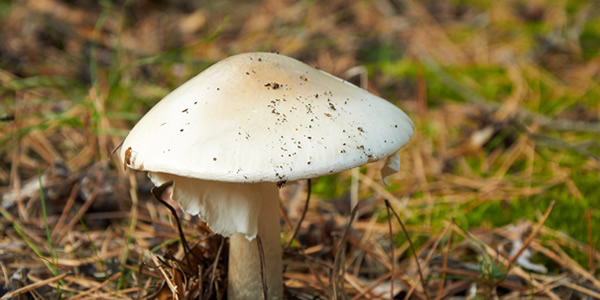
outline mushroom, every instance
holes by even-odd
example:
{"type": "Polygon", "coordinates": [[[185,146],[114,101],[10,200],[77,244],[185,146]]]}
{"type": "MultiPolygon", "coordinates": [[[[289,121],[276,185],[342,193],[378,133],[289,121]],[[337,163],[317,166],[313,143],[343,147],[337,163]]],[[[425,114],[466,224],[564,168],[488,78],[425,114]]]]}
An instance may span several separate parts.
{"type": "Polygon", "coordinates": [[[276,183],[311,178],[338,172],[371,162],[389,158],[382,171],[385,177],[399,169],[398,150],[408,142],[413,133],[413,124],[404,112],[389,102],[330,74],[316,69],[290,57],[271,53],[247,53],[232,56],[211,66],[173,91],[158,103],[138,122],[125,139],[120,154],[123,165],[133,169],[147,171],[153,183],[158,186],[173,181],[172,197],[188,213],[199,216],[214,232],[230,238],[228,289],[228,299],[260,299],[262,291],[260,261],[255,237],[259,236],[264,249],[266,282],[269,299],[283,299],[282,266],[278,191],[276,183]]]}

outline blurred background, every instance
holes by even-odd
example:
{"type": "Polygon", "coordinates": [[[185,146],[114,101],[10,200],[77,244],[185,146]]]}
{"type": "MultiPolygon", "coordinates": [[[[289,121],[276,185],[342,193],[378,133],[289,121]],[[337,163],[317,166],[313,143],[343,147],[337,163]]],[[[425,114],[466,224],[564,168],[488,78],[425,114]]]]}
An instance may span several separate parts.
{"type": "MultiPolygon", "coordinates": [[[[178,267],[184,256],[173,216],[150,196],[151,183],[140,173],[126,172],[112,153],[140,117],[170,91],[215,62],[234,54],[253,51],[279,52],[353,82],[403,108],[416,124],[415,136],[401,152],[402,168],[386,187],[380,181],[377,164],[312,180],[312,198],[297,240],[286,249],[286,295],[293,299],[332,298],[330,273],[340,274],[346,298],[361,299],[396,298],[492,297],[501,298],[538,295],[555,299],[600,297],[599,260],[600,228],[600,2],[579,0],[466,0],[194,1],[1,0],[0,7],[0,192],[2,199],[0,226],[0,295],[27,288],[16,294],[28,299],[64,296],[131,298],[172,295],[165,282],[178,279],[190,298],[221,299],[225,293],[226,243],[191,216],[182,215],[191,247],[204,258],[200,274],[178,267]],[[421,264],[417,267],[407,237],[394,217],[389,232],[385,198],[405,222],[421,264]],[[343,239],[353,201],[358,199],[362,206],[347,238],[343,239]],[[333,264],[340,246],[345,244],[345,270],[336,270],[333,264]],[[156,269],[163,263],[172,276],[166,277],[156,269]],[[425,282],[419,281],[418,271],[424,274],[425,282]],[[522,255],[507,263],[520,250],[522,255]]],[[[306,183],[291,183],[282,191],[283,243],[287,242],[304,209],[306,183]]]]}

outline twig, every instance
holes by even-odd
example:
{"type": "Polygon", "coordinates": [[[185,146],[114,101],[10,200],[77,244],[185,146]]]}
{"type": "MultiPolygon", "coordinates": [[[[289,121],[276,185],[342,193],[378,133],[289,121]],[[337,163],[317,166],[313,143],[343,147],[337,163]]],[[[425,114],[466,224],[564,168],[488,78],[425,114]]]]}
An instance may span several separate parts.
{"type": "Polygon", "coordinates": [[[549,243],[551,247],[555,252],[558,256],[560,260],[557,262],[566,269],[570,269],[574,273],[582,278],[591,282],[595,289],[600,290],[600,280],[596,278],[593,274],[591,274],[576,261],[571,257],[561,248],[559,244],[554,241],[550,241],[549,243]]]}
{"type": "MultiPolygon", "coordinates": [[[[334,264],[332,270],[330,283],[332,290],[331,297],[335,300],[339,299],[338,296],[338,292],[340,281],[343,280],[345,268],[342,269],[342,274],[339,273],[342,264],[344,253],[346,241],[347,240],[352,223],[356,216],[360,202],[355,205],[352,211],[348,224],[340,241],[334,259],[334,264]]],[[[343,291],[343,283],[341,287],[343,291]]]]}
{"type": "MultiPolygon", "coordinates": [[[[448,264],[448,259],[450,250],[450,246],[452,241],[453,233],[455,231],[450,231],[450,234],[446,245],[446,249],[445,249],[443,258],[442,271],[441,278],[436,299],[437,300],[442,298],[443,296],[443,291],[445,283],[447,266],[448,264]]],[[[452,219],[450,227],[449,228],[454,225],[454,221],[452,219]]]]}
{"type": "MultiPolygon", "coordinates": [[[[423,251],[427,251],[426,250],[425,248],[429,248],[431,249],[424,260],[424,265],[429,265],[429,264],[441,241],[451,228],[452,227],[448,226],[443,229],[443,230],[435,239],[432,246],[428,247],[432,240],[430,240],[422,247],[424,248],[419,255],[421,255],[423,251]]],[[[414,285],[409,292],[408,295],[411,295],[414,289],[414,285]]]]}
{"type": "Polygon", "coordinates": [[[411,239],[403,223],[398,215],[395,211],[391,206],[390,202],[386,199],[385,198],[385,203],[387,208],[391,209],[392,212],[401,226],[402,229],[407,238],[408,241],[411,249],[414,255],[418,271],[421,281],[421,283],[425,297],[429,300],[430,298],[427,292],[425,283],[424,278],[421,267],[419,262],[418,255],[415,249],[411,239]]]}
{"type": "Polygon", "coordinates": [[[73,205],[76,197],[79,190],[80,185],[77,181],[73,186],[70,194],[64,207],[60,217],[59,218],[51,234],[51,237],[54,238],[57,234],[61,230],[63,226],[67,216],[73,205]]]}
{"type": "Polygon", "coordinates": [[[9,280],[8,273],[6,267],[2,261],[0,261],[0,268],[2,271],[4,286],[4,288],[8,288],[9,280]]]}
{"type": "Polygon", "coordinates": [[[216,273],[217,268],[219,259],[221,255],[223,247],[224,247],[225,240],[226,239],[222,238],[214,261],[212,266],[210,283],[209,284],[209,288],[207,293],[204,297],[204,299],[208,299],[212,296],[216,273]]]}
{"type": "Polygon", "coordinates": [[[387,221],[388,219],[388,225],[390,238],[391,254],[391,266],[390,295],[390,299],[394,299],[394,282],[395,266],[394,268],[395,262],[395,254],[394,256],[395,245],[393,237],[391,218],[390,208],[387,204],[386,207],[388,216],[387,221]]]}
{"type": "Polygon", "coordinates": [[[370,282],[369,281],[369,286],[367,287],[359,293],[355,295],[354,296],[351,300],[365,299],[365,295],[370,292],[386,280],[390,279],[390,277],[393,281],[393,274],[390,272],[386,274],[370,282]]]}
{"type": "Polygon", "coordinates": [[[124,137],[114,148],[111,152],[110,154],[111,156],[114,155],[123,144],[125,140],[124,137]]]}
{"type": "Polygon", "coordinates": [[[516,253],[511,257],[507,260],[506,264],[509,268],[513,263],[522,253],[529,245],[537,235],[539,231],[549,216],[555,203],[555,201],[553,201],[549,206],[546,211],[544,215],[537,226],[534,229],[516,253]]]}
{"type": "Polygon", "coordinates": [[[184,255],[187,263],[190,270],[195,270],[194,266],[191,263],[188,256],[188,253],[193,255],[197,259],[202,262],[202,258],[196,256],[193,252],[189,246],[186,239],[177,213],[173,207],[163,200],[161,196],[164,191],[174,183],[171,180],[158,187],[152,187],[151,191],[156,200],[157,200],[167,208],[171,213],[175,219],[177,224],[179,237],[180,237],[182,245],[184,249],[184,255]]]}
{"type": "Polygon", "coordinates": [[[79,222],[82,217],[92,205],[100,189],[96,188],[95,188],[87,199],[77,212],[76,214],[70,221],[65,228],[58,232],[57,235],[56,239],[59,240],[66,234],[73,231],[73,228],[77,222],[79,222]]]}
{"type": "Polygon", "coordinates": [[[262,298],[263,300],[267,300],[268,290],[267,282],[266,281],[265,266],[265,262],[264,251],[261,240],[259,235],[257,235],[256,238],[260,263],[261,282],[262,284],[262,298]]]}
{"type": "Polygon", "coordinates": [[[112,281],[118,278],[121,274],[121,272],[117,272],[100,284],[78,294],[73,297],[69,298],[69,300],[74,300],[82,298],[89,294],[90,294],[96,291],[105,286],[112,281]]]}
{"type": "Polygon", "coordinates": [[[172,293],[173,297],[173,299],[178,300],[179,296],[177,292],[177,287],[172,281],[170,277],[162,267],[160,262],[159,261],[157,256],[152,253],[152,252],[148,251],[148,253],[156,266],[159,270],[167,284],[167,285],[172,293]]]}
{"type": "Polygon", "coordinates": [[[305,217],[309,207],[309,204],[311,192],[311,179],[307,179],[307,196],[303,212],[299,219],[297,224],[291,237],[288,241],[285,247],[286,248],[290,247],[290,246],[296,237],[301,227],[301,223],[302,223],[305,217]]]}
{"type": "Polygon", "coordinates": [[[0,298],[2,300],[8,299],[12,299],[19,295],[23,294],[36,289],[45,285],[61,280],[66,276],[69,274],[65,273],[54,277],[28,285],[11,292],[6,293],[2,298],[0,298]]]}
{"type": "Polygon", "coordinates": [[[570,288],[579,292],[587,295],[596,299],[600,299],[600,293],[591,289],[572,283],[566,281],[562,281],[558,284],[569,288],[570,288]]]}

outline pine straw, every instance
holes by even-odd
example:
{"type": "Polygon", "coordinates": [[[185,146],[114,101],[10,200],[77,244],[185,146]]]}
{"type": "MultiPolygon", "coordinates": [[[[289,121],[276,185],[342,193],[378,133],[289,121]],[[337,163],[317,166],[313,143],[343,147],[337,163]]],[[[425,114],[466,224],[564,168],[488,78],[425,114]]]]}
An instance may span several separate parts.
{"type": "MultiPolygon", "coordinates": [[[[22,287],[7,294],[13,296],[34,291],[43,297],[54,297],[59,280],[62,293],[74,299],[93,297],[127,298],[171,296],[175,299],[200,298],[220,298],[225,290],[226,259],[227,251],[223,249],[222,239],[191,223],[183,230],[190,238],[195,254],[188,257],[194,262],[190,266],[183,257],[183,249],[178,242],[162,248],[167,251],[159,254],[149,251],[155,245],[177,239],[176,226],[157,219],[168,219],[167,210],[148,200],[140,208],[138,224],[131,234],[132,240],[126,252],[124,244],[127,239],[128,225],[113,220],[127,220],[127,214],[116,215],[108,228],[89,228],[87,235],[73,237],[82,229],[73,231],[60,240],[55,240],[59,254],[56,260],[49,258],[22,257],[10,263],[3,259],[2,269],[12,284],[20,283],[22,287]],[[55,261],[62,273],[58,276],[50,276],[40,260],[55,261]],[[119,279],[123,272],[129,273],[128,286],[118,289],[119,279]],[[150,217],[151,211],[162,212],[160,218],[150,217]],[[124,255],[128,256],[127,263],[120,267],[119,263],[124,255]],[[99,248],[96,254],[92,248],[92,242],[99,248]],[[26,273],[24,278],[15,274],[26,273]]],[[[400,247],[393,254],[403,257],[395,274],[397,293],[425,299],[428,293],[438,298],[464,293],[473,285],[487,293],[501,298],[534,295],[563,299],[568,295],[597,297],[600,283],[593,275],[569,258],[559,245],[573,243],[566,239],[557,238],[545,241],[538,237],[538,232],[553,232],[542,224],[550,212],[550,208],[536,225],[526,221],[519,226],[534,227],[520,249],[530,248],[554,261],[564,272],[559,275],[542,275],[528,272],[511,262],[515,259],[498,249],[500,245],[515,240],[514,228],[482,229],[467,232],[451,222],[444,230],[436,233],[421,229],[418,234],[430,237],[417,251],[421,268],[416,267],[413,260],[405,252],[407,247],[400,247]],[[477,269],[477,261],[459,259],[469,252],[475,252],[504,270],[496,277],[487,277],[486,270],[477,269]],[[448,242],[452,234],[464,239],[452,247],[448,242]],[[419,270],[427,280],[421,283],[417,275],[419,270]],[[420,287],[424,283],[426,292],[420,287]]],[[[344,297],[375,299],[390,293],[380,288],[389,284],[392,268],[389,258],[389,244],[383,241],[389,234],[384,226],[380,226],[367,214],[359,217],[346,238],[347,250],[343,256],[336,248],[341,232],[347,230],[345,218],[333,218],[332,232],[318,232],[335,236],[330,242],[311,246],[305,249],[294,247],[286,249],[286,271],[284,275],[288,298],[305,299],[318,295],[324,298],[330,297],[330,274],[335,268],[335,252],[344,262],[346,271],[341,279],[344,297]]],[[[307,224],[321,224],[338,213],[332,207],[313,207],[306,215],[307,224]]],[[[7,229],[3,245],[12,244],[10,251],[23,253],[31,251],[12,230],[7,229]]],[[[27,229],[28,237],[38,237],[36,245],[43,250],[43,230],[33,222],[19,222],[19,226],[27,229]]],[[[3,209],[7,221],[2,224],[10,227],[11,214],[3,209]]],[[[84,220],[93,220],[99,217],[90,212],[84,220]]],[[[394,231],[398,232],[398,223],[393,223],[394,231]]],[[[309,230],[304,236],[316,234],[309,230]]]]}
{"type": "MultiPolygon", "coordinates": [[[[540,86],[551,86],[553,99],[577,99],[597,90],[598,59],[582,60],[572,37],[552,36],[538,49],[523,49],[526,42],[495,27],[483,28],[470,39],[455,38],[454,31],[481,23],[482,10],[468,7],[460,17],[447,6],[417,1],[333,1],[287,5],[272,2],[232,5],[226,12],[215,8],[197,8],[192,17],[176,9],[166,12],[140,0],[132,8],[71,6],[60,0],[18,2],[2,22],[2,55],[15,60],[0,70],[0,94],[5,101],[0,112],[0,178],[3,201],[0,222],[0,295],[5,298],[123,299],[223,299],[226,292],[228,241],[213,234],[195,217],[181,214],[191,253],[184,251],[175,222],[169,211],[150,196],[151,185],[143,174],[125,172],[112,152],[133,123],[120,113],[142,114],[155,101],[198,70],[170,58],[182,54],[196,66],[223,58],[229,53],[268,49],[294,56],[340,76],[360,63],[373,40],[378,45],[404,45],[404,49],[392,49],[416,66],[414,81],[403,82],[379,69],[369,80],[371,91],[396,101],[413,116],[418,132],[402,153],[402,171],[392,179],[392,187],[384,187],[378,174],[380,162],[362,169],[358,176],[359,206],[351,224],[349,198],[339,194],[329,200],[314,194],[303,216],[305,196],[302,186],[282,200],[283,241],[290,241],[284,252],[286,298],[293,299],[384,299],[393,295],[397,299],[437,299],[453,297],[582,299],[600,297],[600,282],[597,277],[597,225],[592,220],[597,211],[592,205],[580,220],[587,223],[587,241],[579,241],[545,224],[549,214],[561,214],[550,207],[535,220],[515,220],[504,227],[463,228],[458,219],[489,203],[530,199],[560,188],[579,201],[589,200],[573,180],[575,174],[599,172],[598,145],[587,133],[598,133],[598,108],[591,105],[582,111],[568,107],[553,108],[552,117],[536,113],[548,96],[540,86]],[[501,68],[512,88],[490,100],[477,93],[485,83],[445,71],[454,68],[464,70],[471,66],[501,68]],[[465,103],[443,98],[443,105],[431,106],[427,86],[439,81],[465,103]],[[47,241],[36,174],[41,167],[54,258],[47,241]],[[533,262],[517,260],[516,253],[536,252],[535,262],[545,262],[548,273],[528,271],[533,262]],[[406,224],[407,238],[396,220],[386,223],[385,199],[406,224]],[[196,42],[216,31],[226,15],[230,17],[221,37],[201,44],[196,42]],[[188,44],[195,47],[170,52],[152,65],[138,61],[188,44]],[[586,161],[580,169],[572,169],[561,160],[574,154],[586,161]],[[91,70],[90,61],[101,62],[89,82],[79,77],[91,70]],[[579,265],[575,257],[587,257],[587,266],[579,265]],[[125,26],[128,15],[140,26],[125,26]],[[440,227],[438,213],[448,210],[440,227]],[[416,256],[410,249],[409,237],[416,245],[416,256]],[[293,243],[294,228],[304,218],[293,243]],[[90,45],[96,45],[94,57],[90,56],[90,45]],[[489,146],[496,138],[501,140],[495,147],[489,146]],[[130,98],[131,106],[120,106],[130,98]],[[108,66],[114,57],[118,65],[108,66]]],[[[529,9],[498,0],[484,13],[490,24],[527,22],[529,9]]],[[[565,7],[543,1],[534,3],[549,16],[544,23],[551,28],[571,28],[570,34],[582,34],[578,24],[569,24],[565,7]]],[[[353,175],[345,171],[337,177],[340,187],[353,175]]],[[[589,16],[583,6],[575,23],[588,21],[589,16]]]]}

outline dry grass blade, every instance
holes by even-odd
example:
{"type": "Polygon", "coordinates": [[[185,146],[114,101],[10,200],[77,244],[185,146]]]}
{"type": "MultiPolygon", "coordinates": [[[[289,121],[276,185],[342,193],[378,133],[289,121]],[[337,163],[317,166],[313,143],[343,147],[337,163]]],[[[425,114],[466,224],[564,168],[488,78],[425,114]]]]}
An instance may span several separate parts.
{"type": "Polygon", "coordinates": [[[309,204],[311,192],[311,179],[307,179],[307,197],[305,203],[304,209],[296,226],[294,230],[292,235],[288,241],[285,247],[286,248],[290,247],[292,243],[296,238],[301,227],[301,225],[305,217],[309,207],[309,204]]]}
{"type": "Polygon", "coordinates": [[[364,289],[359,293],[357,294],[351,299],[354,300],[363,299],[366,294],[370,292],[385,281],[389,279],[393,279],[392,273],[390,272],[381,277],[376,279],[372,282],[369,284],[371,285],[364,289]]]}
{"type": "Polygon", "coordinates": [[[392,207],[387,199],[385,199],[385,203],[387,208],[391,210],[394,215],[401,226],[402,229],[409,243],[411,250],[413,253],[417,267],[420,278],[421,283],[423,290],[424,296],[425,294],[426,299],[430,299],[429,295],[428,295],[425,282],[423,272],[422,274],[422,269],[419,262],[418,256],[408,232],[406,228],[398,215],[392,207]]]}
{"type": "Polygon", "coordinates": [[[217,253],[215,257],[215,259],[212,265],[211,276],[208,290],[206,294],[204,295],[204,299],[210,299],[213,293],[215,284],[216,274],[217,269],[219,260],[225,243],[225,239],[221,239],[217,253]]]}
{"type": "Polygon", "coordinates": [[[12,224],[13,224],[13,227],[17,227],[21,229],[25,236],[26,236],[30,239],[33,240],[38,247],[47,247],[46,241],[42,239],[36,234],[29,229],[16,219],[15,219],[13,215],[0,205],[0,213],[6,220],[12,224]]]}
{"type": "Polygon", "coordinates": [[[156,268],[158,268],[164,279],[168,287],[172,294],[173,299],[175,300],[179,300],[179,296],[177,292],[178,288],[172,280],[171,276],[168,275],[166,271],[162,268],[161,264],[162,264],[156,256],[152,252],[148,251],[147,252],[147,253],[150,257],[154,263],[156,268]]]}
{"type": "Polygon", "coordinates": [[[121,274],[121,272],[117,272],[100,284],[81,293],[73,297],[69,298],[69,300],[75,300],[80,299],[88,295],[93,293],[98,290],[110,283],[112,281],[118,278],[121,274]]]}
{"type": "Polygon", "coordinates": [[[60,280],[67,276],[69,274],[65,273],[60,275],[44,280],[28,285],[11,292],[6,293],[1,299],[3,300],[17,298],[18,296],[46,285],[60,280]]]}
{"type": "Polygon", "coordinates": [[[579,285],[567,282],[560,282],[559,284],[561,285],[577,291],[586,295],[594,298],[595,299],[600,299],[600,293],[591,289],[583,287],[579,285]]]}
{"type": "Polygon", "coordinates": [[[4,263],[0,262],[0,269],[2,270],[2,274],[3,276],[2,278],[6,284],[7,283],[9,282],[8,272],[7,274],[7,269],[4,263]]]}
{"type": "MultiPolygon", "coordinates": [[[[444,285],[446,277],[446,271],[448,264],[448,259],[450,251],[450,248],[454,231],[450,231],[450,233],[443,256],[442,270],[441,279],[439,284],[438,291],[436,298],[436,300],[440,299],[443,297],[444,285]]],[[[454,221],[452,219],[451,224],[454,224],[454,221]]],[[[452,228],[452,226],[448,226],[448,228],[452,228]]]]}
{"type": "Polygon", "coordinates": [[[75,225],[79,222],[82,217],[88,210],[91,206],[96,198],[98,194],[98,190],[96,189],[95,189],[86,200],[84,203],[77,212],[76,214],[70,221],[65,228],[57,233],[57,239],[61,240],[63,236],[72,231],[75,225]]]}
{"type": "Polygon", "coordinates": [[[57,234],[62,228],[65,220],[71,208],[75,201],[75,199],[79,190],[80,185],[79,183],[75,183],[68,198],[64,208],[61,215],[56,223],[56,224],[50,236],[54,238],[57,234]]]}
{"type": "MultiPolygon", "coordinates": [[[[437,249],[443,237],[447,235],[451,228],[452,227],[448,226],[443,229],[443,230],[435,239],[428,252],[429,252],[426,257],[424,261],[425,266],[429,265],[431,260],[437,249]]],[[[413,288],[412,288],[409,294],[413,292],[411,291],[415,289],[413,288]]],[[[439,281],[443,284],[443,279],[439,281]]],[[[429,243],[431,240],[427,242],[429,243]]]]}
{"type": "MultiPolygon", "coordinates": [[[[351,215],[343,235],[340,241],[334,258],[334,262],[333,267],[331,271],[331,295],[334,300],[340,299],[338,294],[341,289],[342,294],[345,295],[343,291],[343,282],[345,270],[343,266],[344,262],[344,253],[346,241],[347,241],[350,229],[358,211],[360,204],[358,202],[352,210],[351,215]],[[341,268],[341,274],[339,273],[341,268]]],[[[344,295],[342,298],[346,298],[344,295]]]]}
{"type": "Polygon", "coordinates": [[[591,283],[596,289],[600,290],[600,280],[596,278],[593,274],[590,273],[571,257],[555,242],[551,240],[550,244],[553,250],[557,253],[560,258],[559,264],[560,262],[565,268],[569,269],[580,277],[585,279],[591,282],[591,283]]]}
{"type": "Polygon", "coordinates": [[[511,257],[507,260],[506,264],[507,266],[511,266],[518,257],[526,250],[529,245],[537,235],[538,233],[549,216],[555,204],[555,201],[553,201],[546,210],[540,222],[523,243],[522,245],[516,253],[511,257]]]}

